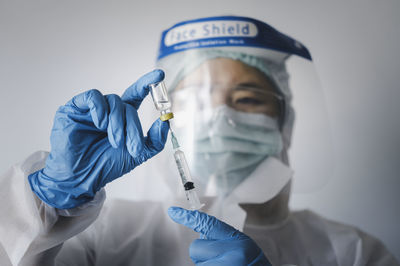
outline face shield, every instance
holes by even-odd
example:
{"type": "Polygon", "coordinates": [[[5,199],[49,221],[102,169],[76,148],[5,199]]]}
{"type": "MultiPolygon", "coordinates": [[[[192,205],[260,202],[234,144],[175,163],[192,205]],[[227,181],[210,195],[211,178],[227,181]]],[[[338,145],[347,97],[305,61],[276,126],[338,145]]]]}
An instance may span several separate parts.
{"type": "MultiPolygon", "coordinates": [[[[200,194],[226,197],[269,158],[277,159],[287,166],[294,168],[294,189],[298,192],[308,192],[319,188],[326,183],[328,176],[325,171],[332,164],[328,122],[323,96],[308,50],[299,42],[277,31],[265,23],[248,18],[230,16],[201,19],[177,24],[163,33],[157,64],[166,74],[165,82],[168,88],[174,114],[171,124],[186,156],[192,174],[200,194]],[[296,144],[291,144],[293,131],[296,144]],[[297,123],[294,127],[295,110],[297,123]]],[[[179,176],[174,180],[166,180],[174,189],[179,188],[179,176]]],[[[164,163],[170,167],[173,176],[174,162],[166,157],[164,163]]],[[[268,176],[268,170],[263,175],[268,176]]],[[[167,150],[172,148],[167,145],[167,150]]]]}

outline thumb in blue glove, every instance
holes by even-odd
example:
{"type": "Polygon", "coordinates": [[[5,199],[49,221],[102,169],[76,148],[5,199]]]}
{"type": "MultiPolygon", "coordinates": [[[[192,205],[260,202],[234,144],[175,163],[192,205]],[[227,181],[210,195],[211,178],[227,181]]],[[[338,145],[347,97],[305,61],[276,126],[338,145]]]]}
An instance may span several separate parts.
{"type": "Polygon", "coordinates": [[[96,193],[108,183],[125,174],[161,151],[165,144],[170,124],[157,119],[144,137],[137,111],[142,101],[149,92],[148,85],[163,80],[165,73],[161,70],[155,70],[145,75],[126,90],[122,97],[113,94],[109,95],[103,95],[97,90],[89,90],[74,97],[65,105],[60,107],[56,113],[50,139],[51,145],[51,151],[46,162],[45,168],[31,174],[28,178],[32,189],[41,200],[54,207],[61,209],[73,208],[93,199],[96,193]]]}
{"type": "Polygon", "coordinates": [[[189,250],[191,258],[196,265],[228,265],[232,266],[241,265],[272,265],[265,256],[262,251],[253,240],[246,235],[237,230],[231,226],[221,221],[214,217],[198,211],[192,211],[176,207],[169,207],[168,214],[172,220],[189,228],[200,234],[200,239],[194,240],[191,245],[189,250]]]}

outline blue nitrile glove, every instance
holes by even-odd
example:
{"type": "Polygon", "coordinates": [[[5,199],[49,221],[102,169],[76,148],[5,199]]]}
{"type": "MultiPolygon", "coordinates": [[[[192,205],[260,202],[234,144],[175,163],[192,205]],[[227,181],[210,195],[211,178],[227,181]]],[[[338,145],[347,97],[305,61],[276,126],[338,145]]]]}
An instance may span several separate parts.
{"type": "Polygon", "coordinates": [[[253,240],[246,235],[237,230],[231,226],[221,221],[214,217],[198,211],[192,211],[176,207],[170,207],[167,212],[173,221],[188,227],[199,233],[201,239],[197,239],[193,241],[190,247],[190,257],[196,265],[227,265],[231,266],[242,265],[272,265],[264,255],[262,251],[253,240]]]}
{"type": "Polygon", "coordinates": [[[47,159],[45,168],[29,175],[29,181],[32,189],[41,200],[54,207],[61,209],[73,208],[93,199],[97,191],[113,180],[127,173],[161,151],[167,139],[169,124],[158,119],[153,124],[145,137],[143,133],[137,110],[149,91],[148,85],[163,80],[164,72],[160,70],[155,70],[142,77],[125,91],[122,97],[115,95],[102,95],[98,90],[89,90],[72,98],[65,106],[60,107],[56,113],[50,139],[51,145],[51,151],[47,159]]]}

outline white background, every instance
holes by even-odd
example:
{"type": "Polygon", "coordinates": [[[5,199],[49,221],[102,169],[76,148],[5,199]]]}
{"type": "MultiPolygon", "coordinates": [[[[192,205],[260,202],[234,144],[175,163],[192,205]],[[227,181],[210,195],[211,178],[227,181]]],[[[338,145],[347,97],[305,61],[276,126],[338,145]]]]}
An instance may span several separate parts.
{"type": "MultiPolygon", "coordinates": [[[[0,135],[0,172],[37,150],[49,150],[49,136],[55,110],[74,95],[86,89],[97,88],[104,93],[120,93],[141,75],[152,69],[161,31],[182,20],[214,15],[229,14],[249,16],[263,20],[304,43],[311,50],[323,87],[330,119],[335,159],[335,170],[327,169],[332,178],[324,188],[309,194],[295,194],[290,201],[293,208],[310,208],[329,218],[357,226],[381,239],[400,260],[399,167],[400,107],[396,104],[400,98],[399,82],[400,58],[398,50],[400,46],[400,1],[383,1],[201,1],[14,1],[0,0],[0,135]]],[[[142,190],[144,181],[155,182],[156,178],[146,175],[146,167],[142,166],[129,176],[112,183],[108,187],[109,196],[135,199],[142,190]]],[[[146,101],[141,111],[156,118],[150,102],[146,101]]],[[[149,191],[148,198],[165,193],[162,186],[156,186],[155,190],[149,191]]],[[[145,120],[144,129],[152,122],[145,120]]],[[[147,166],[156,164],[156,158],[147,166]]]]}

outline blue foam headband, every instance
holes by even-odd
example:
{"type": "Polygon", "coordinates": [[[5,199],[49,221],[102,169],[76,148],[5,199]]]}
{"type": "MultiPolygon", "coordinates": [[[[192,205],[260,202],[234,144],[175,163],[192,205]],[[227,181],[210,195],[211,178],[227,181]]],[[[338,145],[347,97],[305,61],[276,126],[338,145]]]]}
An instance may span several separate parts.
{"type": "Polygon", "coordinates": [[[297,40],[291,38],[265,23],[251,18],[234,16],[218,16],[186,21],[176,24],[162,33],[162,35],[157,60],[174,53],[190,49],[214,47],[240,46],[261,48],[274,50],[285,53],[297,55],[306,59],[311,60],[311,56],[307,48],[297,40]]]}

